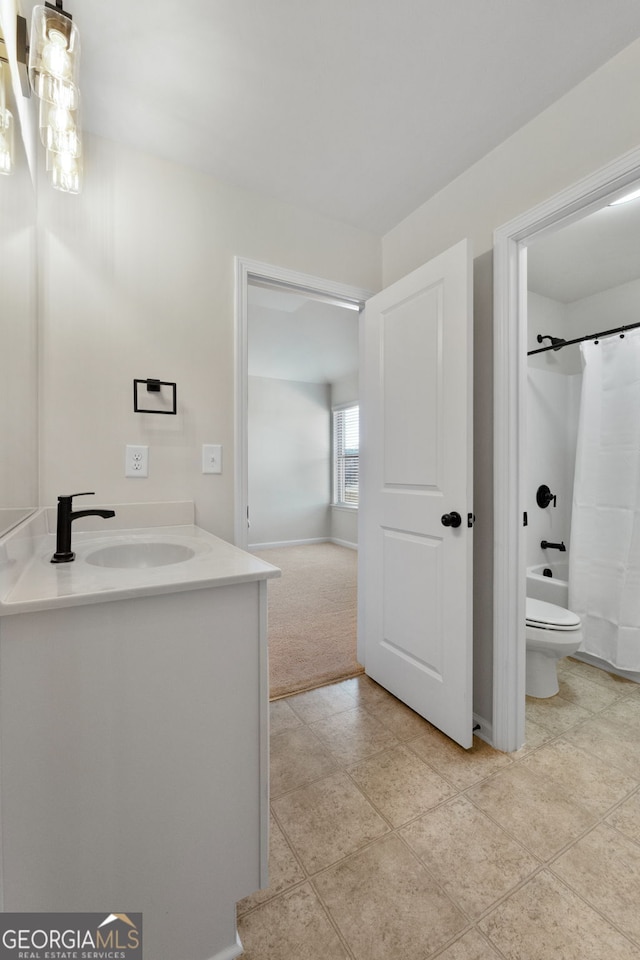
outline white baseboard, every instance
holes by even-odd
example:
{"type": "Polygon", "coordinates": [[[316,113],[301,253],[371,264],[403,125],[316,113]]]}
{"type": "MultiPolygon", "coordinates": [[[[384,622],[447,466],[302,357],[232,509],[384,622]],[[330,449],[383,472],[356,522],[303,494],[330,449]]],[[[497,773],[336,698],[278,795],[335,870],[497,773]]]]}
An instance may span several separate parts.
{"type": "Polygon", "coordinates": [[[329,537],[323,537],[319,538],[298,539],[294,540],[256,543],[249,544],[247,548],[249,551],[285,547],[299,545],[305,545],[329,542],[329,537]]]}
{"type": "Polygon", "coordinates": [[[493,733],[492,724],[484,718],[474,713],[473,716],[473,726],[479,725],[479,729],[474,730],[474,735],[487,743],[491,746],[493,746],[493,733]]]}
{"type": "Polygon", "coordinates": [[[243,954],[244,950],[240,939],[236,931],[236,942],[220,951],[210,958],[210,960],[233,960],[243,954]]]}
{"type": "Polygon", "coordinates": [[[336,538],[330,538],[329,541],[330,542],[343,547],[358,551],[358,544],[340,539],[336,538]]]}
{"type": "Polygon", "coordinates": [[[295,540],[254,543],[248,545],[248,551],[255,551],[285,547],[300,545],[309,545],[321,543],[331,543],[354,550],[358,550],[358,544],[332,537],[323,537],[321,538],[312,538],[295,540]]]}

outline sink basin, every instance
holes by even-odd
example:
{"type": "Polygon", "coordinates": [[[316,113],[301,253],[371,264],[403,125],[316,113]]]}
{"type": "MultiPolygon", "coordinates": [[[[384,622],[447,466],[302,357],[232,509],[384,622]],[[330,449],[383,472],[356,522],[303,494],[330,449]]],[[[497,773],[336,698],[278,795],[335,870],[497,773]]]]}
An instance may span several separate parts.
{"type": "Polygon", "coordinates": [[[177,543],[152,541],[148,542],[120,543],[102,547],[85,556],[86,563],[97,566],[112,568],[138,569],[163,566],[180,563],[190,559],[195,555],[195,551],[186,545],[177,543]]]}

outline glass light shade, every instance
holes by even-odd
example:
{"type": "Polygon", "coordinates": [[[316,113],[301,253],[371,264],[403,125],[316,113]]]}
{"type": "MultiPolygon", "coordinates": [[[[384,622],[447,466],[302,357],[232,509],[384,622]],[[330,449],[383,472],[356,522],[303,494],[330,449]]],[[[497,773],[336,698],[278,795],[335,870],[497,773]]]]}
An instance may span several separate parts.
{"type": "Polygon", "coordinates": [[[40,104],[40,134],[43,145],[49,150],[56,153],[66,153],[73,157],[79,157],[82,152],[82,147],[79,112],[69,110],[41,99],[40,104]]]}
{"type": "Polygon", "coordinates": [[[12,113],[7,109],[0,111],[0,174],[8,175],[13,173],[14,169],[14,123],[12,113]]]}
{"type": "Polygon", "coordinates": [[[32,87],[38,97],[65,109],[74,110],[78,108],[79,96],[77,79],[78,75],[80,48],[79,31],[69,18],[56,10],[43,6],[36,6],[33,10],[31,26],[31,40],[29,52],[29,76],[32,87]]]}
{"type": "Polygon", "coordinates": [[[83,167],[82,157],[73,157],[65,153],[57,153],[47,150],[46,159],[46,166],[50,176],[51,183],[54,188],[67,193],[77,194],[81,192],[83,167]]]}
{"type": "Polygon", "coordinates": [[[631,201],[635,199],[640,198],[640,189],[635,189],[631,192],[626,194],[609,204],[609,206],[617,205],[631,201]]]}

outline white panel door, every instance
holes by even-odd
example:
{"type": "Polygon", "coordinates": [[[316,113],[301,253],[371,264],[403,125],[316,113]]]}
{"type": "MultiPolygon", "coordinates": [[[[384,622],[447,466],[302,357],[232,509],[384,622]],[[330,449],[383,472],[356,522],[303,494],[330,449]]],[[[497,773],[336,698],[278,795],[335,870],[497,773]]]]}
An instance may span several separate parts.
{"type": "Polygon", "coordinates": [[[360,409],[361,419],[359,537],[359,652],[367,674],[465,748],[472,745],[472,423],[472,263],[467,241],[463,241],[366,302],[361,331],[360,409]]]}

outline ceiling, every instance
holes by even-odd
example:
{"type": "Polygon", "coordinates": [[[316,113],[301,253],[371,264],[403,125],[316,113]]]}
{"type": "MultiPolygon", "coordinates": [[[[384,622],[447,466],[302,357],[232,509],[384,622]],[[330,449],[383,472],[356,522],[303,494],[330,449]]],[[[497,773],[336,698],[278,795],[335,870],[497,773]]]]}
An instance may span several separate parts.
{"type": "MultiPolygon", "coordinates": [[[[64,0],[79,27],[83,46],[81,73],[84,129],[209,173],[224,181],[383,235],[428,198],[640,35],[640,4],[634,0],[397,0],[194,0],[170,3],[159,0],[64,0]]],[[[34,0],[22,0],[22,11],[29,16],[34,0]]]]}
{"type": "Polygon", "coordinates": [[[248,289],[248,375],[303,382],[331,383],[343,377],[357,374],[359,360],[358,351],[358,312],[351,309],[317,301],[281,288],[266,289],[250,283],[248,289]]]}
{"type": "Polygon", "coordinates": [[[528,287],[531,291],[564,303],[569,303],[640,278],[640,198],[625,203],[606,205],[588,216],[531,243],[527,253],[528,287]]]}
{"type": "MultiPolygon", "coordinates": [[[[249,375],[318,383],[329,383],[358,371],[358,314],[348,309],[311,300],[305,296],[280,287],[262,287],[256,284],[249,284],[249,375]]],[[[527,254],[528,290],[563,303],[570,303],[632,281],[640,279],[640,197],[627,203],[606,205],[585,217],[531,242],[527,254]]]]}

